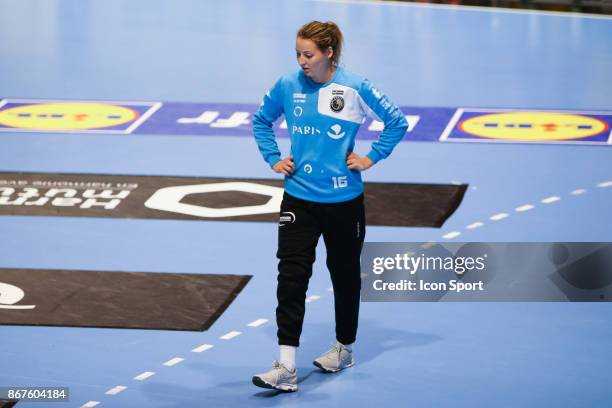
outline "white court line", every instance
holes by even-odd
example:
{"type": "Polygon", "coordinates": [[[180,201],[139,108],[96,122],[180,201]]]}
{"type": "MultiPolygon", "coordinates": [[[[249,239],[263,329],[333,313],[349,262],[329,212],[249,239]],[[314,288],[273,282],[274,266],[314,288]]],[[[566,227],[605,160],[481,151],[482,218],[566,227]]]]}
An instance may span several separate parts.
{"type": "Polygon", "coordinates": [[[311,303],[309,302],[315,301],[321,298],[319,297],[321,296],[316,295],[312,295],[306,298],[306,303],[311,303]]]}
{"type": "Polygon", "coordinates": [[[248,324],[248,326],[253,327],[257,327],[262,325],[268,322],[268,320],[266,319],[260,318],[248,324]]]}
{"type": "Polygon", "coordinates": [[[203,344],[191,350],[192,352],[196,353],[200,353],[205,351],[214,347],[213,345],[207,344],[203,344]]]}
{"type": "Polygon", "coordinates": [[[515,211],[520,212],[522,212],[530,210],[534,208],[534,206],[530,204],[528,204],[515,208],[515,211]]]}
{"type": "Polygon", "coordinates": [[[463,113],[463,109],[459,108],[455,112],[451,120],[447,126],[444,130],[439,139],[439,141],[447,141],[449,135],[454,128],[456,124],[459,120],[463,113]]]}
{"type": "MultiPolygon", "coordinates": [[[[461,138],[451,138],[446,140],[447,142],[458,143],[484,143],[509,144],[514,144],[518,143],[518,141],[510,139],[477,138],[473,139],[461,138]]],[[[545,144],[550,145],[589,145],[594,146],[598,145],[602,145],[605,143],[598,141],[579,141],[559,140],[555,141],[551,140],[547,140],[545,144]]],[[[541,140],[526,140],[524,139],[520,141],[520,143],[529,144],[542,144],[541,140]]],[[[535,112],[535,109],[529,109],[530,112],[535,112]]],[[[558,110],[553,113],[560,113],[558,110]]],[[[491,111],[491,109],[487,109],[487,111],[491,111]]],[[[526,111],[525,109],[522,111],[526,111]]]]}
{"type": "Polygon", "coordinates": [[[559,201],[561,198],[557,196],[553,196],[546,198],[540,201],[543,202],[541,203],[548,204],[553,203],[559,201]]]}
{"type": "Polygon", "coordinates": [[[118,105],[125,104],[141,106],[152,106],[160,102],[148,101],[133,101],[127,100],[123,101],[113,100],[102,100],[80,99],[34,99],[12,98],[7,98],[6,101],[10,102],[32,104],[43,104],[66,103],[73,103],[77,104],[81,103],[88,104],[103,104],[118,105]]]}
{"type": "Polygon", "coordinates": [[[471,224],[467,226],[466,225],[466,229],[473,229],[478,228],[484,226],[484,223],[480,222],[475,222],[471,224]]]}
{"type": "Polygon", "coordinates": [[[166,366],[170,367],[180,363],[185,360],[184,359],[179,357],[175,357],[162,364],[165,366],[166,366]]]}
{"type": "Polygon", "coordinates": [[[153,372],[144,372],[142,373],[132,379],[139,381],[143,381],[155,375],[157,373],[153,372]]]}
{"type": "Polygon", "coordinates": [[[420,246],[423,249],[428,249],[434,246],[435,246],[436,242],[434,241],[430,241],[425,243],[420,246]]]}
{"type": "Polygon", "coordinates": [[[33,133],[68,133],[99,134],[111,134],[126,135],[125,130],[105,130],[95,129],[63,130],[59,130],[47,129],[41,130],[37,129],[15,128],[0,128],[0,131],[5,132],[33,133]]]}
{"type": "MultiPolygon", "coordinates": [[[[542,203],[547,204],[553,203],[561,200],[561,197],[557,196],[551,196],[541,200],[542,203]]],[[[515,208],[515,211],[522,212],[530,210],[536,207],[531,204],[526,204],[515,208]]],[[[489,218],[494,221],[498,221],[510,216],[506,213],[497,213],[489,218]]],[[[484,226],[484,223],[479,221],[468,225],[465,228],[470,230],[484,226]]],[[[588,190],[580,188],[579,189],[572,190],[570,194],[575,195],[585,194],[588,190]]],[[[597,183],[597,187],[604,188],[612,186],[612,181],[605,181],[598,184],[597,183]]],[[[443,236],[443,238],[450,239],[455,237],[459,235],[459,232],[450,232],[443,236]]]]}
{"type": "Polygon", "coordinates": [[[128,388],[125,386],[117,386],[115,387],[110,389],[104,394],[111,395],[116,395],[128,388]]]}
{"type": "Polygon", "coordinates": [[[100,404],[100,402],[98,401],[88,401],[88,402],[84,404],[79,408],[92,408],[100,404]]]}
{"type": "Polygon", "coordinates": [[[227,340],[229,340],[242,334],[241,332],[237,331],[231,331],[220,337],[220,339],[227,340]]]}
{"type": "Polygon", "coordinates": [[[130,134],[138,127],[143,123],[158,110],[161,108],[162,104],[161,102],[157,102],[150,108],[144,114],[128,127],[125,131],[128,134],[130,134]]]}
{"type": "Polygon", "coordinates": [[[509,215],[506,213],[499,213],[490,217],[490,219],[494,221],[498,221],[502,219],[507,218],[509,215]]]}

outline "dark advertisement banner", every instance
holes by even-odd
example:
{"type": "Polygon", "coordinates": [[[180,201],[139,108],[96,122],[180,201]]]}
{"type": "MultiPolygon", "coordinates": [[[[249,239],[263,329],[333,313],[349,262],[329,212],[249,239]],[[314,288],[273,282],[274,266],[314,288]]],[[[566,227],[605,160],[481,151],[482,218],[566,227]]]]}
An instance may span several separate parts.
{"type": "Polygon", "coordinates": [[[432,302],[439,301],[536,301],[607,302],[612,301],[612,243],[448,243],[438,244],[365,242],[362,256],[362,302],[417,301],[432,302]]]}
{"type": "MultiPolygon", "coordinates": [[[[169,219],[277,222],[284,190],[282,179],[240,179],[184,177],[99,175],[83,174],[18,173],[0,173],[0,215],[22,215],[169,219]]],[[[365,183],[366,220],[371,225],[440,227],[457,208],[463,198],[468,185],[389,183],[365,183]]]]}

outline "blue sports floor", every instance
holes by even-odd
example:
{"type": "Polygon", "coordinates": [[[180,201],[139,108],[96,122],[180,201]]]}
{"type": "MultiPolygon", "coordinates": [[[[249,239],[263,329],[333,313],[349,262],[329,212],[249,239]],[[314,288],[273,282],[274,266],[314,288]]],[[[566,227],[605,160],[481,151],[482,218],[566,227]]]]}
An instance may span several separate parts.
{"type": "MultiPolygon", "coordinates": [[[[252,386],[251,375],[267,370],[277,353],[274,317],[276,272],[276,224],[262,223],[0,216],[0,267],[167,272],[250,274],[254,276],[233,304],[207,332],[0,326],[0,385],[70,386],[71,402],[51,407],[140,407],[157,408],[313,406],[508,407],[604,407],[612,405],[611,304],[604,303],[362,303],[355,367],[337,375],[321,375],[310,362],[333,342],[333,300],[322,246],[318,253],[298,359],[300,392],[278,395],[252,386]],[[176,357],[184,359],[171,367],[162,364],[176,357]],[[198,353],[191,350],[205,344],[214,346],[198,353]],[[156,373],[143,380],[133,379],[146,372],[156,373]],[[230,339],[220,338],[233,331],[241,333],[230,339]],[[259,319],[268,319],[264,324],[248,326],[259,319]]],[[[0,0],[0,98],[26,98],[257,103],[280,74],[297,68],[294,58],[294,34],[300,25],[313,19],[336,21],[345,33],[344,64],[348,70],[366,75],[398,105],[420,106],[590,110],[612,110],[612,18],[602,17],[350,1],[256,1],[0,0]]],[[[368,227],[367,241],[612,241],[612,187],[612,149],[608,146],[476,143],[401,143],[390,157],[364,174],[366,181],[470,183],[463,203],[442,229],[368,227]],[[489,218],[501,212],[509,216],[496,222],[489,218]],[[527,212],[514,210],[527,203],[535,206],[527,212]],[[547,197],[559,197],[555,202],[541,203],[547,197]],[[465,228],[478,221],[482,227],[465,228]]],[[[0,171],[275,178],[250,138],[225,137],[12,133],[0,133],[0,171]]],[[[365,153],[370,142],[357,142],[357,152],[365,153]]],[[[43,407],[41,403],[19,403],[17,407],[43,407]]],[[[279,139],[282,150],[288,152],[288,139],[279,139]]]]}

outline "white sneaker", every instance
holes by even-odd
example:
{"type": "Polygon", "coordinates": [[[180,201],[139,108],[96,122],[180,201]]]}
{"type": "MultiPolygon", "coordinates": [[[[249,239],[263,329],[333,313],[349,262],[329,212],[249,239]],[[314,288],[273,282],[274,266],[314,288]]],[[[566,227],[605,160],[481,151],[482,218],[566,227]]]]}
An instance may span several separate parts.
{"type": "Polygon", "coordinates": [[[352,353],[353,352],[337,341],[329,351],[325,353],[313,361],[313,364],[326,372],[331,373],[337,372],[343,369],[353,366],[354,362],[352,353]]]}
{"type": "Polygon", "coordinates": [[[254,385],[265,388],[291,392],[297,391],[298,387],[297,382],[297,369],[290,371],[282,364],[277,361],[274,361],[271,371],[253,376],[252,381],[254,385]]]}

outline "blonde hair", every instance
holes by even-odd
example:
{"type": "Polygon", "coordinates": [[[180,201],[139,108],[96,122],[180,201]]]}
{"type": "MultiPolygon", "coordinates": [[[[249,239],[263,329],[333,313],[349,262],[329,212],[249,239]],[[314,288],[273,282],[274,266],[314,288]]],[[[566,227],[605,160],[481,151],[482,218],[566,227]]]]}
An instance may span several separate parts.
{"type": "Polygon", "coordinates": [[[326,22],[315,21],[311,21],[300,28],[297,33],[297,37],[313,41],[322,52],[326,52],[329,47],[331,47],[333,51],[331,59],[333,65],[337,66],[339,62],[341,54],[343,41],[343,36],[341,31],[335,23],[330,21],[326,22]]]}

